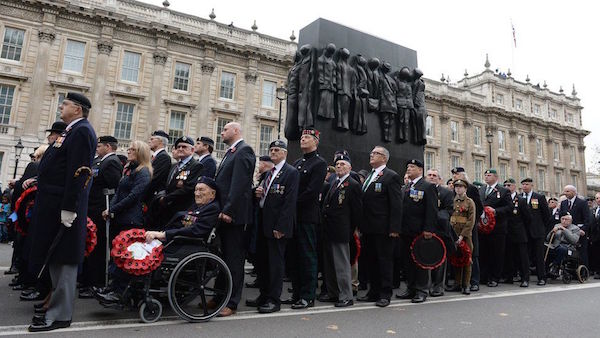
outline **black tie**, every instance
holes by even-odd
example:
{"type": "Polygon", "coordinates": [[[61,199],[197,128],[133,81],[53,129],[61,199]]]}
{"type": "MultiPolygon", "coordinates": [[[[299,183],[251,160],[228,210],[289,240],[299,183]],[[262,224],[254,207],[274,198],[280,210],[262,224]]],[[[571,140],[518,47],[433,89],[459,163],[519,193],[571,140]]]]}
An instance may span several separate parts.
{"type": "Polygon", "coordinates": [[[334,181],[336,182],[333,182],[328,192],[327,196],[331,196],[336,189],[339,184],[340,180],[339,178],[334,181]]]}
{"type": "Polygon", "coordinates": [[[572,203],[569,199],[568,203],[568,207],[569,211],[570,211],[572,207],[572,203]]]}

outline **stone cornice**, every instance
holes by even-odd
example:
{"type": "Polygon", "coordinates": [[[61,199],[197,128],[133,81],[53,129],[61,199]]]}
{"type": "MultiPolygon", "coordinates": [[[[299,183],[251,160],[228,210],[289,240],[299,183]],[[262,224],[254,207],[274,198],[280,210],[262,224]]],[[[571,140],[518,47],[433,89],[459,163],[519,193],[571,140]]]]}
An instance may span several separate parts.
{"type": "Polygon", "coordinates": [[[112,40],[102,38],[98,40],[97,45],[98,50],[100,54],[110,55],[111,52],[113,48],[114,44],[112,40]]]}
{"type": "Polygon", "coordinates": [[[50,44],[55,40],[56,34],[55,30],[49,27],[43,27],[39,29],[38,33],[38,37],[40,41],[41,42],[45,42],[50,44]]]}

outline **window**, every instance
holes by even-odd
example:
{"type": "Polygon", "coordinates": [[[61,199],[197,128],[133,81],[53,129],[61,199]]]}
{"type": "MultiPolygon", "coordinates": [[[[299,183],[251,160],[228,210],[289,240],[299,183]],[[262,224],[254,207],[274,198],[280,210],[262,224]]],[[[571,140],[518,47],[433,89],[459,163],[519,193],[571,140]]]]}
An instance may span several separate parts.
{"type": "Polygon", "coordinates": [[[505,163],[500,163],[499,166],[499,171],[498,173],[500,182],[504,182],[508,177],[507,176],[507,164],[505,163]]]}
{"type": "Polygon", "coordinates": [[[570,163],[575,164],[576,162],[576,150],[575,146],[570,146],[570,163]]]}
{"type": "Polygon", "coordinates": [[[434,135],[433,124],[433,119],[431,116],[427,116],[426,119],[425,124],[426,132],[426,136],[431,137],[435,136],[434,135]]]}
{"type": "Polygon", "coordinates": [[[24,40],[25,31],[18,29],[9,27],[5,27],[4,36],[0,58],[10,60],[16,61],[20,61],[21,57],[24,40]]]}
{"type": "Polygon", "coordinates": [[[534,104],[533,109],[533,113],[536,115],[541,115],[541,108],[539,104],[534,104]]]}
{"type": "Polygon", "coordinates": [[[263,107],[274,108],[275,106],[276,94],[276,83],[271,81],[263,81],[262,96],[262,105],[263,107]]]}
{"type": "Polygon", "coordinates": [[[562,192],[562,186],[563,188],[562,179],[562,172],[558,171],[556,171],[555,174],[555,191],[558,192],[562,192]]]}
{"type": "Polygon", "coordinates": [[[473,139],[474,145],[479,146],[481,145],[481,127],[477,126],[475,126],[473,131],[474,137],[474,141],[473,139]]]}
{"type": "Polygon", "coordinates": [[[557,117],[557,110],[553,108],[550,109],[549,117],[552,119],[556,119],[557,117]]]}
{"type": "Polygon", "coordinates": [[[504,96],[501,94],[496,94],[496,98],[495,102],[500,105],[503,105],[504,103],[504,96]]]}
{"type": "Polygon", "coordinates": [[[63,62],[63,70],[68,71],[79,73],[83,73],[83,68],[85,53],[85,47],[87,45],[83,42],[72,40],[67,40],[66,50],[65,50],[63,62]]]}
{"type": "Polygon", "coordinates": [[[222,72],[221,76],[220,93],[220,98],[228,99],[233,100],[234,96],[235,86],[236,75],[232,73],[226,72],[222,72]]]}
{"type": "Polygon", "coordinates": [[[273,140],[273,131],[274,127],[269,125],[261,124],[260,127],[260,137],[259,152],[260,156],[267,155],[269,155],[269,146],[270,144],[273,140]]]}
{"type": "Polygon", "coordinates": [[[560,161],[560,147],[559,143],[556,143],[556,141],[553,145],[553,157],[555,161],[560,161]]]}
{"type": "Polygon", "coordinates": [[[483,160],[479,159],[475,159],[474,162],[474,180],[481,182],[483,181],[483,160]]]}
{"type": "Polygon", "coordinates": [[[117,139],[124,140],[131,140],[131,131],[132,127],[133,115],[135,105],[130,103],[118,102],[116,118],[115,123],[115,128],[114,135],[117,139]]]}
{"type": "Polygon", "coordinates": [[[451,168],[459,167],[460,165],[460,156],[456,155],[452,155],[451,158],[451,168]]]}
{"type": "Polygon", "coordinates": [[[523,102],[522,99],[515,99],[515,107],[517,111],[521,111],[522,109],[523,102]]]}
{"type": "Polygon", "coordinates": [[[174,81],[173,85],[173,89],[184,91],[188,91],[188,87],[190,72],[190,65],[184,63],[176,62],[175,69],[174,81]]]}
{"type": "Polygon", "coordinates": [[[169,125],[169,143],[174,144],[176,140],[184,135],[185,123],[185,112],[178,111],[172,110],[170,114],[169,125]]]}
{"type": "Polygon", "coordinates": [[[218,117],[217,122],[216,138],[215,149],[214,148],[215,152],[217,158],[222,159],[225,153],[229,146],[226,145],[222,140],[221,136],[221,132],[225,125],[233,121],[234,120],[226,118],[220,117],[218,117]]]}
{"type": "Polygon", "coordinates": [[[0,84],[0,124],[9,124],[13,101],[15,87],[7,85],[0,84]]]}
{"type": "Polygon", "coordinates": [[[565,118],[566,122],[571,124],[574,123],[574,118],[572,113],[567,113],[565,118]]]}
{"type": "Polygon", "coordinates": [[[519,154],[524,154],[525,152],[525,143],[524,136],[522,135],[518,135],[518,148],[519,154]]]}
{"type": "Polygon", "coordinates": [[[139,70],[140,66],[141,54],[132,52],[125,51],[123,57],[122,71],[121,76],[121,80],[126,81],[133,82],[137,83],[138,81],[139,70]]]}
{"type": "Polygon", "coordinates": [[[458,122],[454,121],[450,121],[450,131],[451,141],[456,142],[460,141],[459,140],[458,127],[458,122]]]}
{"type": "MultiPolygon", "coordinates": [[[[573,186],[577,186],[577,182],[578,176],[576,175],[571,175],[571,183],[573,186]]],[[[0,158],[1,160],[1,156],[0,158]]]]}
{"type": "Polygon", "coordinates": [[[537,185],[539,189],[540,190],[544,191],[545,189],[545,170],[543,169],[538,169],[538,183],[537,185]]]}
{"type": "Polygon", "coordinates": [[[536,140],[536,153],[539,158],[543,157],[543,147],[542,140],[538,138],[536,140]]]}
{"type": "Polygon", "coordinates": [[[498,142],[499,150],[504,150],[506,149],[506,145],[505,132],[501,130],[498,130],[498,142]]]}
{"type": "Polygon", "coordinates": [[[429,170],[435,167],[435,153],[433,152],[425,152],[425,171],[429,170]]]}
{"type": "Polygon", "coordinates": [[[60,110],[60,106],[65,98],[67,93],[61,92],[59,94],[58,92],[57,104],[57,108],[55,117],[55,121],[62,121],[60,116],[61,114],[60,110]]]}
{"type": "Polygon", "coordinates": [[[525,166],[521,165],[520,167],[519,165],[519,180],[523,180],[523,179],[528,177],[527,172],[527,166],[525,166]]]}

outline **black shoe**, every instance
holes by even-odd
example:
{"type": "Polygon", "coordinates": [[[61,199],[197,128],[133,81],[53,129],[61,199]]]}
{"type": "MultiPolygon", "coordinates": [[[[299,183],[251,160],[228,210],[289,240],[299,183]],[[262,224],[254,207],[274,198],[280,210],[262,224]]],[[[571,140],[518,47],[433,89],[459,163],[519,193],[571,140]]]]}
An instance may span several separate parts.
{"type": "Polygon", "coordinates": [[[47,311],[47,309],[43,307],[41,308],[35,308],[34,310],[34,314],[37,315],[45,315],[45,314],[47,311]]]}
{"type": "Polygon", "coordinates": [[[488,287],[497,287],[498,285],[499,284],[495,281],[489,281],[487,284],[488,287]]]}
{"type": "Polygon", "coordinates": [[[19,279],[15,277],[8,285],[10,287],[14,287],[22,284],[19,280],[19,279]]]}
{"type": "Polygon", "coordinates": [[[247,288],[258,288],[259,286],[256,280],[252,281],[254,282],[246,282],[245,285],[247,288]]]}
{"type": "Polygon", "coordinates": [[[600,279],[600,273],[596,273],[594,277],[594,279],[600,279]]]}
{"type": "Polygon", "coordinates": [[[415,293],[411,292],[408,290],[407,290],[401,294],[396,294],[396,298],[401,299],[411,299],[415,297],[415,293]]]}
{"type": "Polygon", "coordinates": [[[390,304],[390,300],[386,299],[380,299],[376,301],[375,305],[379,307],[386,307],[390,304]]]}
{"type": "Polygon", "coordinates": [[[19,298],[24,301],[37,301],[45,299],[46,295],[41,294],[41,293],[37,290],[27,294],[21,294],[19,298]]]}
{"type": "Polygon", "coordinates": [[[10,268],[10,269],[4,272],[4,275],[11,275],[18,274],[19,270],[13,267],[10,268]]]}
{"type": "Polygon", "coordinates": [[[38,309],[42,308],[47,304],[44,302],[40,302],[42,303],[37,303],[33,305],[34,309],[38,309]]]}
{"type": "Polygon", "coordinates": [[[357,296],[358,290],[353,290],[352,293],[355,298],[357,296]]]}
{"type": "Polygon", "coordinates": [[[22,290],[22,291],[20,295],[21,296],[26,296],[32,293],[37,291],[37,289],[35,288],[29,288],[22,290]]]}
{"type": "Polygon", "coordinates": [[[281,300],[281,304],[285,304],[289,305],[294,304],[299,300],[293,298],[293,297],[283,300],[281,300]]]}
{"type": "Polygon", "coordinates": [[[546,281],[544,279],[540,279],[537,283],[538,286],[542,286],[546,285],[546,281]]]}
{"type": "Polygon", "coordinates": [[[449,288],[446,288],[446,291],[451,292],[461,292],[462,289],[460,285],[456,284],[449,288]]]}
{"type": "Polygon", "coordinates": [[[296,310],[301,309],[305,309],[310,307],[314,307],[314,300],[307,300],[301,299],[296,302],[297,303],[292,304],[291,308],[296,310]]]}
{"type": "Polygon", "coordinates": [[[411,300],[412,303],[421,303],[425,301],[427,297],[423,294],[416,294],[411,300]]]}
{"type": "Polygon", "coordinates": [[[431,290],[433,291],[429,291],[431,292],[429,293],[431,297],[440,297],[444,295],[444,292],[439,290],[431,290]]]}
{"type": "Polygon", "coordinates": [[[261,313],[272,313],[280,311],[280,305],[272,303],[273,302],[268,302],[264,304],[259,306],[258,308],[258,312],[261,313]]]}
{"type": "Polygon", "coordinates": [[[254,299],[247,299],[245,302],[246,306],[251,307],[259,307],[263,305],[263,300],[262,300],[258,298],[254,299]]]}
{"type": "Polygon", "coordinates": [[[45,323],[45,320],[43,323],[41,322],[32,323],[28,328],[29,333],[30,332],[42,332],[49,331],[62,328],[66,328],[70,326],[71,322],[72,321],[55,321],[49,324],[45,323]]]}
{"type": "Polygon", "coordinates": [[[357,298],[357,301],[364,302],[374,302],[378,300],[378,299],[367,294],[368,295],[362,296],[357,298]]]}
{"type": "Polygon", "coordinates": [[[522,281],[519,286],[524,288],[529,286],[529,282],[527,281],[522,281]]]}
{"type": "Polygon", "coordinates": [[[507,278],[505,279],[500,279],[499,283],[506,284],[512,284],[514,283],[512,278],[507,278]]]}
{"type": "Polygon", "coordinates": [[[338,299],[330,296],[327,294],[321,294],[318,298],[319,301],[322,302],[331,302],[335,303],[338,302],[338,299]]]}
{"type": "Polygon", "coordinates": [[[354,305],[354,304],[353,300],[346,300],[342,301],[339,301],[334,304],[335,307],[346,307],[354,305]]]}
{"type": "Polygon", "coordinates": [[[475,292],[479,291],[480,287],[479,289],[479,285],[475,284],[476,285],[471,285],[470,287],[470,291],[475,292]]]}
{"type": "Polygon", "coordinates": [[[26,287],[22,284],[18,284],[12,287],[13,292],[14,291],[22,291],[26,289],[26,287]]]}
{"type": "Polygon", "coordinates": [[[91,287],[86,287],[84,288],[80,288],[78,294],[78,298],[83,299],[90,299],[95,297],[95,293],[91,287]]]}
{"type": "Polygon", "coordinates": [[[101,301],[101,302],[110,303],[116,303],[120,302],[121,298],[121,296],[118,292],[112,291],[107,293],[101,294],[103,293],[98,293],[95,295],[97,299],[101,301]]]}
{"type": "Polygon", "coordinates": [[[471,293],[470,288],[464,287],[466,288],[462,288],[462,294],[466,295],[470,295],[471,293]]]}

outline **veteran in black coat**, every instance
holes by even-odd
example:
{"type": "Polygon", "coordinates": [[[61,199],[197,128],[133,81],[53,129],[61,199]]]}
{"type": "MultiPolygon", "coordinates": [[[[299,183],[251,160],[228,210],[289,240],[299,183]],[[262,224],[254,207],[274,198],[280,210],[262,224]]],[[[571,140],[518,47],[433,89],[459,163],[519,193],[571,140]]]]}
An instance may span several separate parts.
{"type": "Polygon", "coordinates": [[[41,265],[47,260],[53,287],[53,291],[45,317],[41,319],[33,319],[29,331],[45,331],[69,326],[72,318],[78,264],[83,262],[85,245],[89,186],[88,184],[97,141],[95,133],[86,118],[91,108],[90,102],[84,95],[69,92],[60,107],[61,117],[68,125],[65,131],[46,151],[38,167],[38,188],[33,217],[41,226],[36,227],[31,241],[36,244],[32,247],[30,259],[33,263],[41,265]],[[55,249],[50,252],[53,241],[57,241],[55,249]]]}
{"type": "MultiPolygon", "coordinates": [[[[242,140],[242,132],[240,124],[236,122],[232,122],[225,125],[221,133],[222,140],[230,146],[224,156],[217,170],[215,179],[218,189],[222,211],[219,217],[221,224],[219,228],[223,258],[231,271],[233,283],[233,290],[228,305],[221,311],[220,316],[228,316],[235,313],[241,297],[244,279],[244,262],[245,258],[244,227],[253,222],[253,197],[252,193],[253,177],[256,159],[253,149],[242,140]]],[[[224,280],[216,280],[220,284],[224,280]]]]}
{"type": "Polygon", "coordinates": [[[529,269],[529,258],[527,245],[528,241],[528,228],[531,223],[531,215],[529,211],[526,198],[516,192],[516,183],[514,179],[510,178],[504,182],[504,186],[510,191],[512,211],[507,218],[507,236],[504,267],[505,267],[503,275],[507,283],[512,284],[515,271],[519,271],[521,278],[521,287],[527,287],[529,283],[530,272],[529,269]]]}
{"type": "Polygon", "coordinates": [[[159,224],[161,221],[160,213],[161,209],[158,203],[160,197],[164,196],[166,185],[172,165],[172,157],[167,153],[168,139],[169,135],[165,132],[161,130],[156,130],[151,135],[148,143],[152,152],[152,156],[151,160],[153,172],[152,178],[145,195],[144,202],[147,208],[144,216],[146,228],[158,228],[165,224],[159,224]]]}
{"type": "Polygon", "coordinates": [[[203,166],[199,176],[203,176],[213,178],[215,177],[216,169],[216,163],[215,159],[211,155],[213,151],[214,147],[214,141],[210,138],[204,136],[196,139],[195,149],[195,153],[199,156],[199,161],[203,166]]]}
{"type": "Polygon", "coordinates": [[[293,236],[293,230],[296,218],[296,200],[298,191],[299,173],[294,167],[286,163],[287,151],[287,144],[279,139],[271,143],[269,149],[270,157],[275,165],[267,174],[261,185],[255,189],[255,195],[258,202],[258,228],[256,248],[256,268],[260,294],[256,300],[248,302],[257,306],[259,313],[272,313],[280,310],[280,298],[282,289],[285,266],[285,250],[288,239],[293,236]]]}
{"type": "Polygon", "coordinates": [[[589,265],[588,252],[588,240],[590,211],[586,200],[578,197],[576,188],[571,185],[567,185],[563,190],[563,194],[568,198],[560,203],[560,212],[567,211],[573,218],[572,224],[578,225],[583,232],[580,236],[579,242],[580,248],[578,251],[580,253],[582,260],[585,265],[589,265]]]}
{"type": "Polygon", "coordinates": [[[530,178],[524,178],[521,182],[523,192],[522,196],[526,201],[530,215],[530,221],[527,227],[528,233],[528,244],[530,251],[534,254],[531,258],[535,261],[538,284],[544,285],[546,276],[544,257],[546,248],[544,243],[547,233],[553,228],[554,224],[551,224],[550,218],[551,216],[545,196],[533,191],[533,180],[530,178]]]}
{"type": "Polygon", "coordinates": [[[375,301],[377,306],[383,307],[388,306],[392,294],[393,272],[393,254],[395,243],[399,238],[402,226],[403,219],[401,190],[402,186],[402,179],[397,173],[386,166],[389,159],[389,151],[383,147],[377,146],[370,152],[370,163],[372,170],[362,186],[363,220],[358,226],[363,236],[365,246],[362,251],[369,267],[368,269],[370,288],[366,296],[358,298],[359,301],[375,301]]]}

